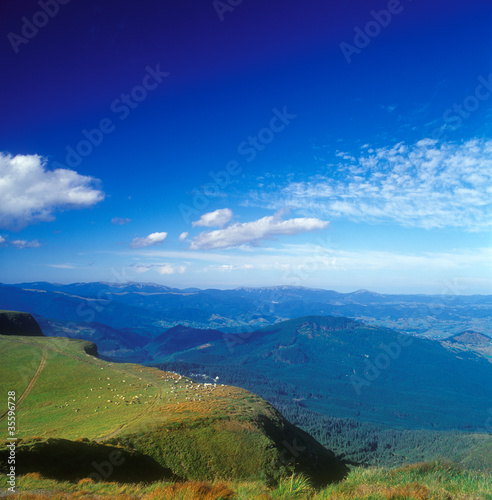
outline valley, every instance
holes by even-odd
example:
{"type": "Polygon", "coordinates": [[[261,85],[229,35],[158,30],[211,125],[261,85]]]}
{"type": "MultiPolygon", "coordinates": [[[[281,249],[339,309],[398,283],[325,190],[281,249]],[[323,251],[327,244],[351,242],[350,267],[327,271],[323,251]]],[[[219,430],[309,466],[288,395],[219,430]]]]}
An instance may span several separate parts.
{"type": "MultiPolygon", "coordinates": [[[[282,320],[276,315],[269,316],[271,324],[261,327],[267,316],[259,313],[248,327],[240,326],[242,312],[229,313],[235,327],[216,329],[214,316],[208,328],[198,328],[190,322],[162,325],[162,309],[169,300],[198,300],[202,293],[195,290],[150,292],[154,285],[126,285],[134,291],[111,287],[111,301],[103,291],[108,284],[77,284],[62,292],[59,285],[33,284],[12,287],[2,286],[4,306],[23,305],[35,316],[7,311],[0,313],[0,351],[7,362],[0,371],[12,374],[24,423],[19,436],[20,478],[35,472],[50,480],[73,482],[88,476],[104,479],[90,464],[101,463],[112,453],[121,453],[127,466],[114,472],[114,480],[181,481],[254,481],[269,485],[279,484],[294,471],[318,487],[346,477],[342,485],[361,467],[402,467],[419,463],[452,463],[461,470],[484,474],[492,473],[492,439],[489,422],[492,369],[487,315],[478,320],[482,331],[470,327],[478,310],[488,310],[488,298],[460,298],[460,316],[453,328],[465,328],[452,335],[402,331],[353,318],[329,315],[311,315],[282,320]],[[9,335],[9,323],[19,327],[9,335]]],[[[374,311],[379,298],[367,292],[356,294],[369,310],[374,311]]],[[[295,294],[315,294],[319,291],[287,289],[275,293],[295,294]]],[[[239,290],[232,293],[262,295],[260,290],[239,290]]],[[[196,315],[210,303],[194,303],[196,315]]],[[[175,304],[177,317],[189,313],[175,304]]],[[[256,312],[264,310],[265,302],[256,302],[256,312]]],[[[0,462],[5,463],[6,449],[0,452],[0,462]]],[[[4,432],[5,420],[0,420],[0,432],[4,432]]]]}

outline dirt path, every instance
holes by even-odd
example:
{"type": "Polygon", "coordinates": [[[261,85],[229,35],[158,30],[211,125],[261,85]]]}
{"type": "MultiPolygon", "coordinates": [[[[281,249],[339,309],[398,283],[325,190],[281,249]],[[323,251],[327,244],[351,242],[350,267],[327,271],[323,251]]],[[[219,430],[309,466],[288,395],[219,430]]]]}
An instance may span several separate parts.
{"type": "MultiPolygon", "coordinates": [[[[16,402],[16,408],[17,410],[24,399],[28,396],[39,377],[46,363],[47,356],[47,352],[46,348],[42,348],[42,356],[37,370],[33,376],[31,380],[21,396],[16,402]]],[[[8,412],[7,410],[0,415],[0,422],[4,419],[8,412]]]]}
{"type": "Polygon", "coordinates": [[[16,407],[18,407],[23,400],[28,396],[39,377],[41,372],[46,364],[47,356],[47,351],[44,347],[42,351],[42,356],[37,370],[27,387],[21,396],[17,401],[16,407]]]}

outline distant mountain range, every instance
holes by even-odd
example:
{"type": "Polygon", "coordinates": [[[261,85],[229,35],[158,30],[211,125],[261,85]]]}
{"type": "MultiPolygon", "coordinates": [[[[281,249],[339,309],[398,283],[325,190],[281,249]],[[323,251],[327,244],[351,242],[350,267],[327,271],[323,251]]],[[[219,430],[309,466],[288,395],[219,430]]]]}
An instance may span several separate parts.
{"type": "Polygon", "coordinates": [[[285,320],[308,315],[326,315],[346,317],[372,324],[432,338],[443,338],[468,330],[492,337],[492,295],[385,295],[363,290],[350,293],[340,293],[335,291],[285,286],[261,288],[241,288],[227,290],[187,288],[182,290],[155,284],[129,283],[78,283],[63,285],[42,282],[0,285],[0,307],[5,309],[24,310],[49,320],[85,324],[102,324],[115,329],[150,337],[158,335],[165,329],[181,324],[195,328],[209,328],[232,332],[247,332],[285,320]]]}

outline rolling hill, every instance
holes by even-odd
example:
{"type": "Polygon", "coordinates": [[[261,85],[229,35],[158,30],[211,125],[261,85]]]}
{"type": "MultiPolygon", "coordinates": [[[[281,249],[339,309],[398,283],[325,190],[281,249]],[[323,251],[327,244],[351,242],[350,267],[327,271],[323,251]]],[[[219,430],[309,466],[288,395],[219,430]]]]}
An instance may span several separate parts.
{"type": "MultiPolygon", "coordinates": [[[[218,340],[216,332],[205,331],[199,332],[187,330],[189,338],[196,340],[177,351],[159,356],[160,349],[155,339],[149,346],[150,363],[166,366],[181,366],[189,372],[219,375],[231,383],[247,386],[263,396],[275,386],[286,401],[296,400],[306,409],[336,417],[346,417],[382,424],[411,428],[472,431],[483,427],[492,398],[492,364],[477,355],[465,352],[455,353],[442,346],[440,342],[404,335],[388,329],[371,326],[345,318],[311,316],[287,321],[246,334],[224,334],[218,340]]],[[[177,328],[164,333],[165,342],[169,343],[177,328]]]]}
{"type": "Polygon", "coordinates": [[[481,333],[471,330],[465,330],[443,340],[442,343],[445,347],[455,352],[473,352],[482,356],[492,362],[492,338],[481,333]]]}
{"type": "Polygon", "coordinates": [[[480,333],[476,332],[472,330],[468,330],[456,334],[446,339],[447,341],[452,342],[463,344],[478,345],[490,345],[492,342],[491,338],[480,333]]]}
{"type": "MultiPolygon", "coordinates": [[[[95,345],[89,342],[60,338],[0,336],[2,388],[16,393],[17,435],[18,474],[37,471],[49,477],[76,479],[102,473],[95,464],[114,459],[110,479],[123,477],[131,469],[130,480],[152,478],[214,479],[219,478],[237,479],[246,477],[273,481],[293,467],[308,474],[315,482],[324,483],[343,477],[348,469],[332,454],[306,433],[290,424],[269,404],[257,396],[245,390],[216,383],[197,383],[178,374],[140,365],[110,363],[97,358],[95,345]]],[[[7,436],[7,421],[5,411],[0,417],[0,434],[7,436]]],[[[8,452],[4,443],[0,452],[0,461],[5,469],[8,452]]]]}
{"type": "MultiPolygon", "coordinates": [[[[390,330],[378,328],[343,318],[308,317],[288,321],[252,333],[236,335],[224,334],[221,340],[215,341],[196,332],[189,338],[195,341],[182,351],[163,357],[159,367],[180,371],[197,380],[206,381],[219,376],[221,381],[251,390],[269,401],[293,423],[301,427],[330,449],[352,463],[392,466],[444,458],[475,469],[492,471],[492,437],[490,433],[490,403],[492,383],[492,364],[466,350],[451,348],[444,343],[402,335],[390,330]]],[[[153,341],[149,355],[159,352],[158,342],[153,341]]]]}

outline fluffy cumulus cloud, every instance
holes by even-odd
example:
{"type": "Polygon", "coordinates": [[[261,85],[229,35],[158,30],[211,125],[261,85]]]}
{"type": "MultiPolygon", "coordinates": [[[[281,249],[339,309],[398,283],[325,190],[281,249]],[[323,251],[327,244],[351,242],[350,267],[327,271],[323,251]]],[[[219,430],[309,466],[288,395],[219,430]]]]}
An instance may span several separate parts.
{"type": "Polygon", "coordinates": [[[226,207],[225,209],[221,209],[211,212],[205,214],[197,221],[192,222],[192,226],[194,227],[198,226],[203,227],[222,227],[226,224],[232,219],[233,215],[232,211],[226,207]]]}
{"type": "Polygon", "coordinates": [[[11,229],[20,229],[35,222],[54,220],[54,211],[59,210],[86,208],[96,204],[104,199],[104,193],[97,187],[98,181],[92,177],[81,175],[70,169],[58,169],[50,170],[46,168],[46,160],[37,155],[19,155],[15,156],[0,153],[0,227],[11,229]]]}
{"type": "Polygon", "coordinates": [[[114,225],[123,225],[127,224],[131,222],[131,219],[127,218],[115,217],[110,221],[114,225]]]}
{"type": "Polygon", "coordinates": [[[395,222],[401,225],[426,228],[459,227],[469,231],[478,231],[490,228],[492,221],[492,140],[472,140],[460,144],[452,143],[439,144],[436,140],[424,139],[412,145],[400,143],[390,147],[372,149],[366,145],[358,159],[344,152],[338,155],[342,161],[338,164],[334,174],[329,177],[319,176],[307,182],[293,182],[273,192],[252,192],[253,204],[274,209],[286,205],[296,208],[306,215],[315,213],[331,217],[343,217],[359,222],[395,222]]]}
{"type": "Polygon", "coordinates": [[[154,232],[145,237],[141,238],[135,238],[131,241],[130,246],[132,248],[142,248],[161,244],[165,240],[167,236],[167,232],[154,232]]]}
{"type": "Polygon", "coordinates": [[[318,230],[326,228],[330,224],[326,221],[315,218],[295,218],[286,220],[282,220],[281,215],[277,214],[273,216],[268,216],[252,222],[231,224],[225,228],[201,233],[192,240],[190,248],[194,250],[203,249],[221,249],[241,246],[247,244],[257,244],[262,240],[282,235],[295,235],[300,233],[318,230]]]}
{"type": "Polygon", "coordinates": [[[188,232],[182,232],[179,236],[179,241],[185,241],[188,236],[188,232]]]}

